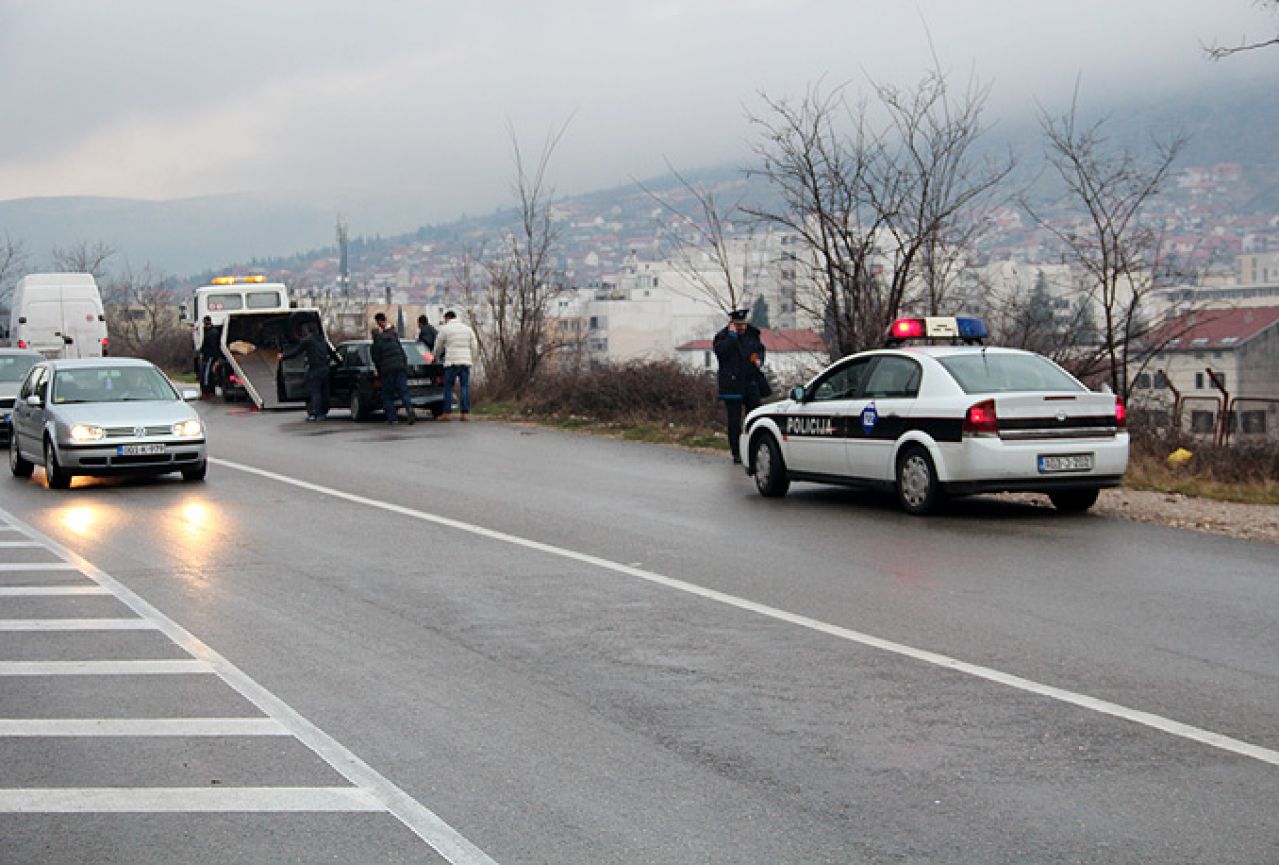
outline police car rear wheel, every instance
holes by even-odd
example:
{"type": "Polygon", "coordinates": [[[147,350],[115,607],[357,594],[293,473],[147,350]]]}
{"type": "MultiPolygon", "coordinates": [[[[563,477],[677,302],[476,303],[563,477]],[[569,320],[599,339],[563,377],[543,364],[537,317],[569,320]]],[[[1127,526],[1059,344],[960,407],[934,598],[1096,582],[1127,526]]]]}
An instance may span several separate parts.
{"type": "Polygon", "coordinates": [[[899,457],[897,467],[897,491],[900,504],[905,511],[913,515],[925,515],[934,511],[940,504],[943,498],[937,479],[933,463],[927,451],[917,446],[912,446],[905,449],[899,457]]]}
{"type": "Polygon", "coordinates": [[[766,497],[780,497],[785,495],[789,488],[789,479],[780,450],[773,436],[765,434],[755,441],[753,458],[755,483],[760,494],[766,497]]]}
{"type": "Polygon", "coordinates": [[[1096,503],[1099,495],[1099,489],[1080,489],[1062,490],[1049,493],[1049,497],[1055,508],[1064,513],[1080,513],[1086,511],[1096,503]]]}

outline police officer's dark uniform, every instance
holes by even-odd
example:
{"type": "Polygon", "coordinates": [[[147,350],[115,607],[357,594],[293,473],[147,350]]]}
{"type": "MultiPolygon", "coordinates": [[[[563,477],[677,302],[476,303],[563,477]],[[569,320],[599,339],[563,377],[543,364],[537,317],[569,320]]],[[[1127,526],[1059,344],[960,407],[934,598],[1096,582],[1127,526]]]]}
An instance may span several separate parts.
{"type": "Polygon", "coordinates": [[[300,343],[279,356],[282,361],[305,353],[306,363],[306,383],[308,391],[308,421],[323,420],[329,412],[331,363],[340,363],[341,358],[331,347],[322,334],[313,329],[308,329],[308,334],[300,343]]]}
{"type": "Polygon", "coordinates": [[[741,463],[739,440],[744,414],[759,406],[762,398],[763,375],[760,369],[765,357],[765,350],[759,329],[746,322],[748,310],[735,310],[730,313],[730,323],[714,336],[713,349],[718,362],[718,393],[725,406],[727,432],[734,463],[741,463]]]}

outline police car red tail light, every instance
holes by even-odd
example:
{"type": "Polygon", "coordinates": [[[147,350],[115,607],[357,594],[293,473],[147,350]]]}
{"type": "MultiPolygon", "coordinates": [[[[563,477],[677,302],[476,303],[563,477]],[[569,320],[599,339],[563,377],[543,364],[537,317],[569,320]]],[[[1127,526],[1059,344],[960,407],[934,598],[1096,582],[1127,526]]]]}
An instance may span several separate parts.
{"type": "Polygon", "coordinates": [[[1126,408],[1122,400],[1117,398],[1116,401],[1116,424],[1117,428],[1123,429],[1127,427],[1127,413],[1126,408]]]}
{"type": "Polygon", "coordinates": [[[924,335],[924,322],[919,319],[899,319],[894,321],[890,329],[890,337],[894,339],[902,339],[919,338],[924,335]]]}
{"type": "Polygon", "coordinates": [[[970,406],[967,410],[963,425],[963,433],[970,435],[998,435],[998,428],[995,401],[991,399],[970,406]]]}

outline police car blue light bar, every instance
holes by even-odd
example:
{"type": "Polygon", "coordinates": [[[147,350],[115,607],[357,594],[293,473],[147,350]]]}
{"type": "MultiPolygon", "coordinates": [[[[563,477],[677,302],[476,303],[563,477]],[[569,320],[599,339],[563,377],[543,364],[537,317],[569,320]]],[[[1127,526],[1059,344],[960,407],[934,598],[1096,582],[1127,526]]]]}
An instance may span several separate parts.
{"type": "Polygon", "coordinates": [[[988,337],[988,331],[982,319],[967,317],[937,316],[919,318],[903,318],[895,320],[889,328],[888,342],[897,342],[909,339],[947,339],[967,341],[977,341],[988,337]]]}

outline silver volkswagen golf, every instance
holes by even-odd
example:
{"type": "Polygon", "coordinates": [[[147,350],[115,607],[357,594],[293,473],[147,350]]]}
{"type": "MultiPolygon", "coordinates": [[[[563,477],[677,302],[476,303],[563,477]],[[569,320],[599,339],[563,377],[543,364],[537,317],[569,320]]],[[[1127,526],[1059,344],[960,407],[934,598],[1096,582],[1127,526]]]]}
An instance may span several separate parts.
{"type": "Polygon", "coordinates": [[[33,367],[23,382],[13,409],[9,457],[11,472],[18,477],[30,477],[36,464],[43,465],[49,488],[66,489],[75,475],[159,474],[179,471],[189,481],[201,481],[207,472],[206,430],[192,407],[185,401],[199,395],[194,389],[180,393],[159,369],[145,360],[125,358],[98,358],[44,361],[33,367]]]}

